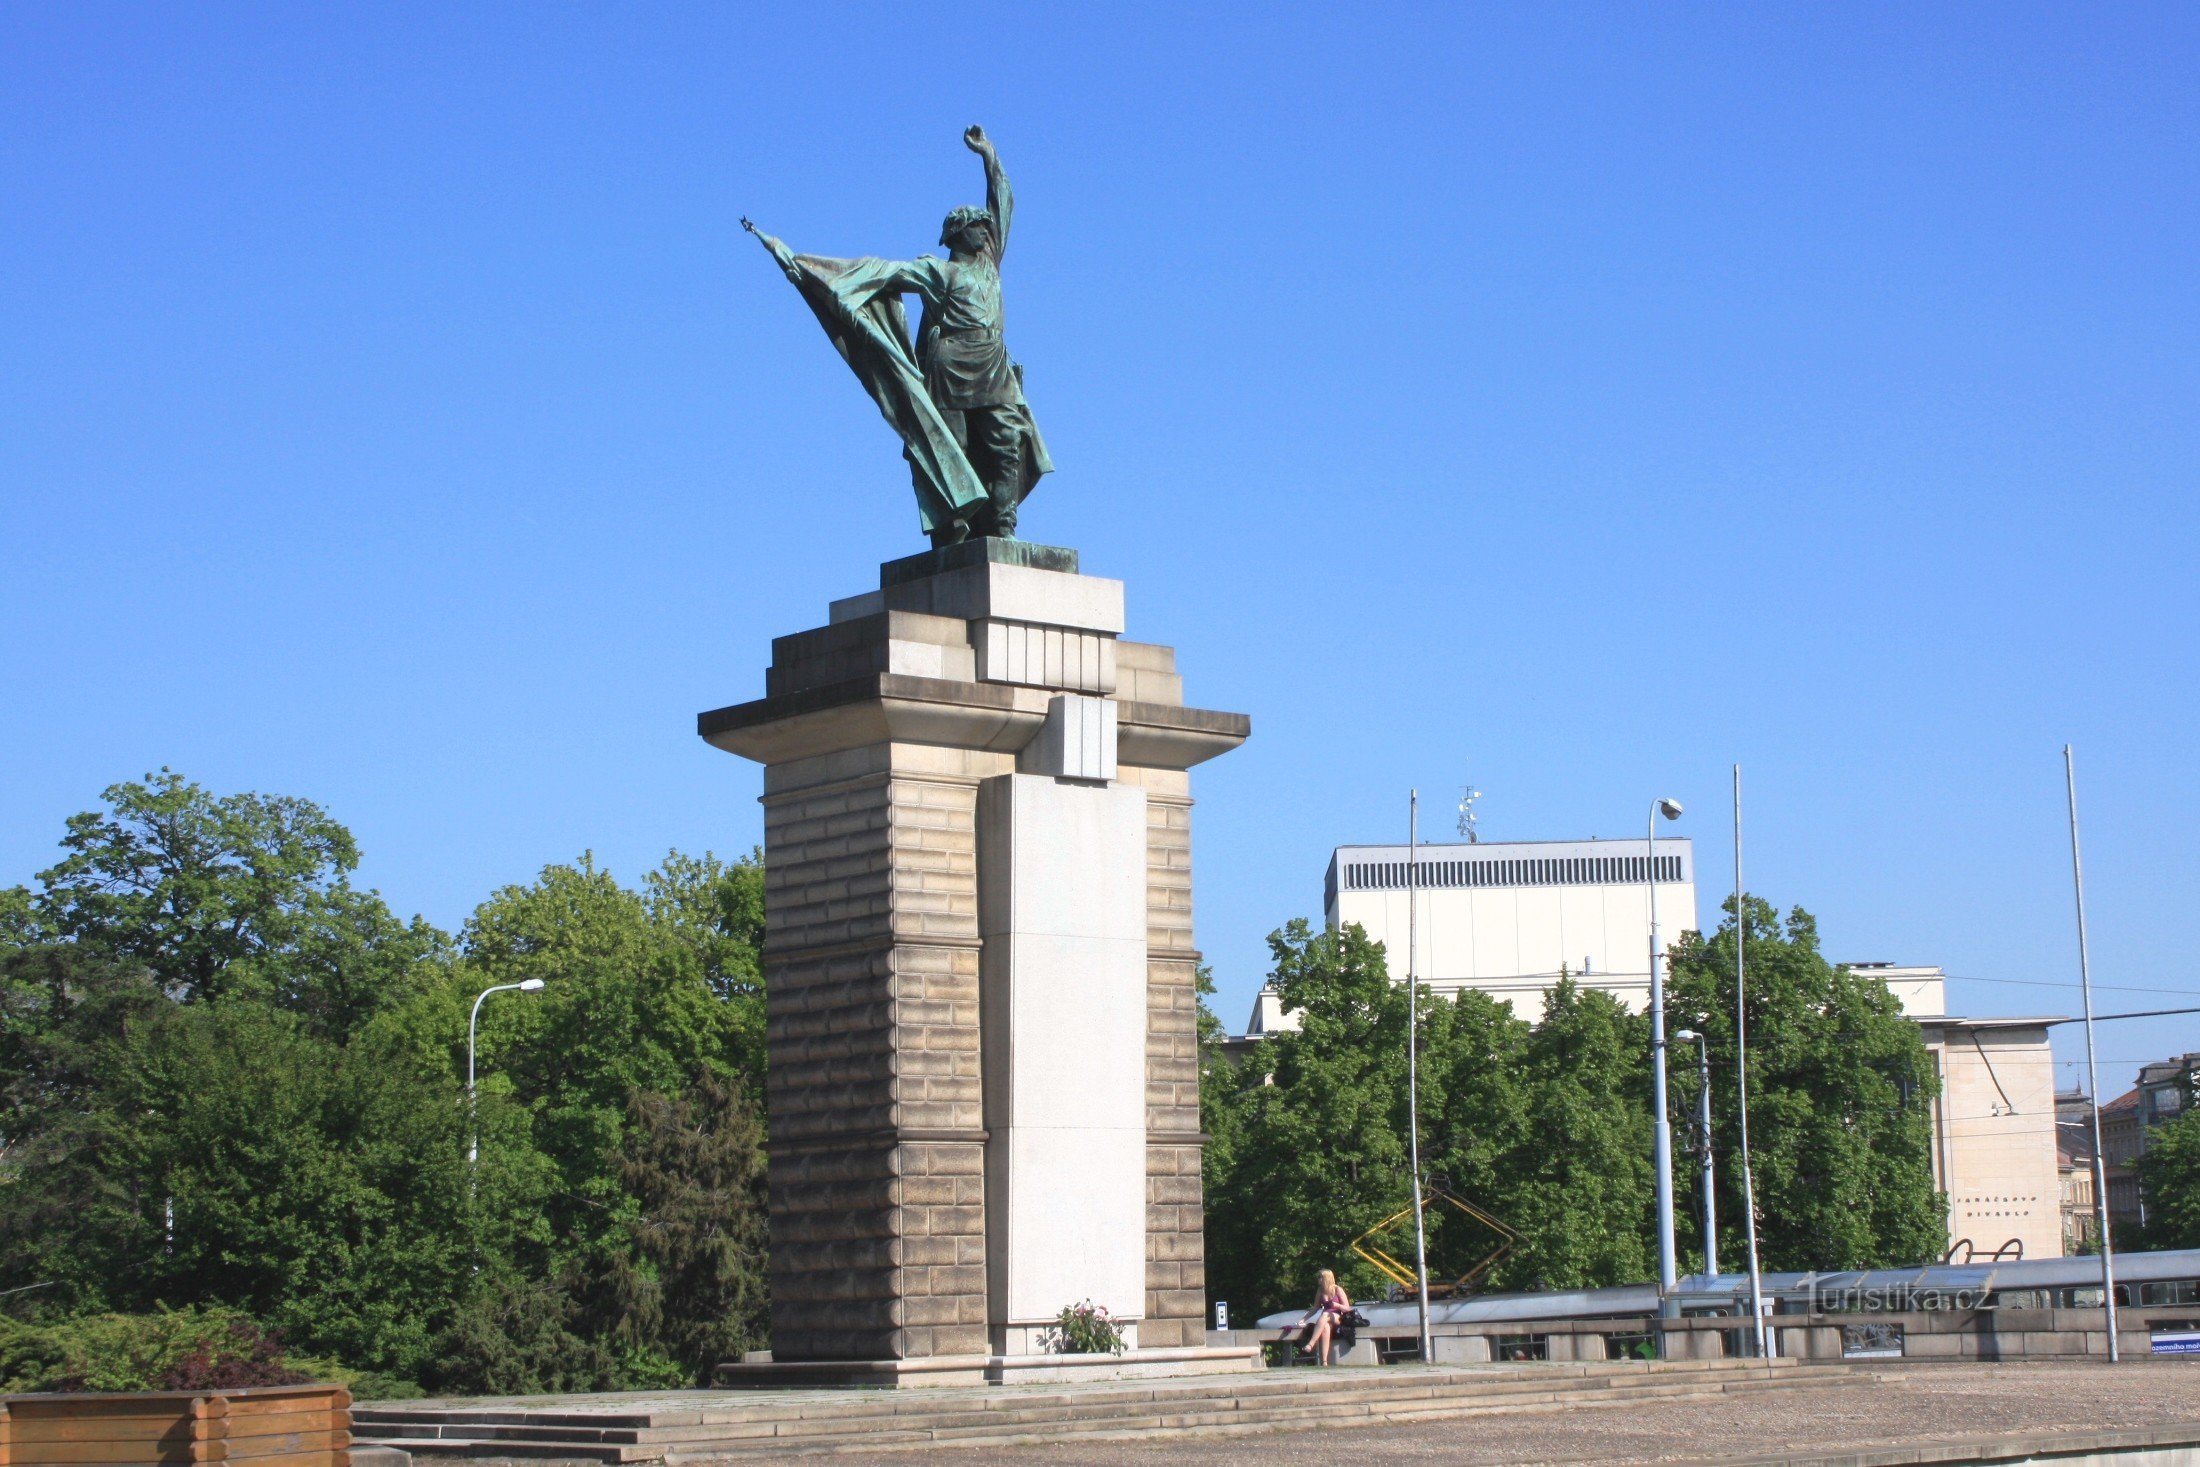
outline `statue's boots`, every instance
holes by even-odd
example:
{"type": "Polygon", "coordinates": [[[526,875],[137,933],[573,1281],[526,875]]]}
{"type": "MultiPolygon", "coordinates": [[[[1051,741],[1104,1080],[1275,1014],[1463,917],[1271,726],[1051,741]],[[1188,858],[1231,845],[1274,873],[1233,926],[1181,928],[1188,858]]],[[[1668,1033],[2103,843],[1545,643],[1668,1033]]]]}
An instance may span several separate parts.
{"type": "Polygon", "coordinates": [[[1013,539],[1024,479],[1025,423],[1029,420],[1007,408],[971,409],[965,419],[970,437],[974,440],[972,458],[986,483],[991,510],[990,523],[979,532],[1013,539]]]}
{"type": "Polygon", "coordinates": [[[1001,538],[1014,539],[1017,522],[1019,503],[1015,485],[1011,483],[997,483],[988,487],[992,505],[992,526],[989,532],[1001,538]]]}

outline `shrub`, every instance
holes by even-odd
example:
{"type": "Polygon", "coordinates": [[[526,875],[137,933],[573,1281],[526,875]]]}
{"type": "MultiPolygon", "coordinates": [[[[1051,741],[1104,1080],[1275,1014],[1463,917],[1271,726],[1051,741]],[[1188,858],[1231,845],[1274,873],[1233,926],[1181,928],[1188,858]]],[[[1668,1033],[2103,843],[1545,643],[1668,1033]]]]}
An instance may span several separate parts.
{"type": "MultiPolygon", "coordinates": [[[[582,1332],[576,1280],[541,1280],[501,1275],[484,1277],[436,1341],[430,1386],[443,1393],[496,1395],[610,1390],[622,1388],[618,1361],[604,1341],[582,1332]]],[[[681,1377],[675,1372],[664,1384],[679,1384],[681,1377]]]]}
{"type": "Polygon", "coordinates": [[[146,1315],[102,1314],[37,1327],[0,1319],[0,1391],[114,1391],[214,1389],[297,1383],[310,1379],[285,1360],[281,1337],[267,1332],[249,1316],[233,1310],[189,1308],[146,1315]]]}
{"type": "Polygon", "coordinates": [[[1042,1344],[1053,1353],[1122,1355],[1126,1347],[1120,1328],[1104,1308],[1087,1301],[1063,1308],[1055,1323],[1042,1337],[1042,1344]]]}

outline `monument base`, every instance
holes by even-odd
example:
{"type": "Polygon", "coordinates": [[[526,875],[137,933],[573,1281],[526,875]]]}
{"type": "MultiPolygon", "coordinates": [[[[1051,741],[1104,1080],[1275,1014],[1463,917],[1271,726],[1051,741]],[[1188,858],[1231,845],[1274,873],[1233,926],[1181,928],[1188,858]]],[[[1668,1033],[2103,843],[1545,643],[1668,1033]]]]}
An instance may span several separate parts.
{"type": "Polygon", "coordinates": [[[894,1360],[828,1362],[744,1362],[720,1364],[713,1373],[716,1385],[736,1389],[864,1388],[907,1389],[1169,1378],[1259,1371],[1266,1368],[1260,1346],[1244,1347],[1193,1347],[1130,1351],[1122,1355],[1062,1354],[937,1356],[894,1360]]]}
{"type": "Polygon", "coordinates": [[[1250,1368],[1241,1356],[1206,1354],[1196,949],[1191,938],[1191,768],[1245,740],[1245,716],[1187,706],[1171,648],[1126,640],[1123,583],[1080,573],[1073,550],[988,538],[887,563],[875,589],[832,602],[827,624],[775,639],[763,698],[699,715],[705,740],[764,765],[771,1333],[778,1361],[726,1368],[728,1383],[902,1386],[1122,1377],[1250,1368]],[[1082,1359],[1042,1353],[1035,1337],[1082,1301],[1137,1329],[1125,1356],[1082,1359]]]}

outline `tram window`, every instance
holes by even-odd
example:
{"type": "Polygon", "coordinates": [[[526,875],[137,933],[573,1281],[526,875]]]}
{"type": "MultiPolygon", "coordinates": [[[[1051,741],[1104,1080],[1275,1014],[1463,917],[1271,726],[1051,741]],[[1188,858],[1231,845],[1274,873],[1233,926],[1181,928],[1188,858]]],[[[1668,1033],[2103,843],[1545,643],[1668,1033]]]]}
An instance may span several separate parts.
{"type": "Polygon", "coordinates": [[[1495,1359],[1500,1362],[1546,1361],[1549,1357],[1547,1335],[1496,1335],[1493,1340],[1495,1359]]]}

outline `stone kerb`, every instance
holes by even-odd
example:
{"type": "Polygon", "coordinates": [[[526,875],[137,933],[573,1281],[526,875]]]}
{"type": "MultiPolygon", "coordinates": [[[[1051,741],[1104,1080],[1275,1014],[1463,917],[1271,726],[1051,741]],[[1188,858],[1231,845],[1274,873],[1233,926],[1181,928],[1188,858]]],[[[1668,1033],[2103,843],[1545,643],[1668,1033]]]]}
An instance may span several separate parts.
{"type": "Polygon", "coordinates": [[[880,590],[834,603],[829,625],[775,639],[764,699],[699,715],[706,741],[764,764],[773,1334],[777,1361],[940,1361],[1000,1348],[1004,1303],[988,1282],[985,964],[979,900],[987,860],[978,826],[981,788],[1023,770],[1142,796],[1144,837],[1132,847],[1143,904],[1143,1199],[1127,1216],[1144,1221],[1140,1346],[1151,1349],[1204,1344],[1202,1226],[1188,767],[1242,743],[1250,727],[1244,716],[1185,707],[1171,649],[1123,641],[1122,583],[1078,575],[1073,551],[985,541],[882,566],[880,590]],[[1105,698],[1104,716],[1077,705],[1105,698]]]}

